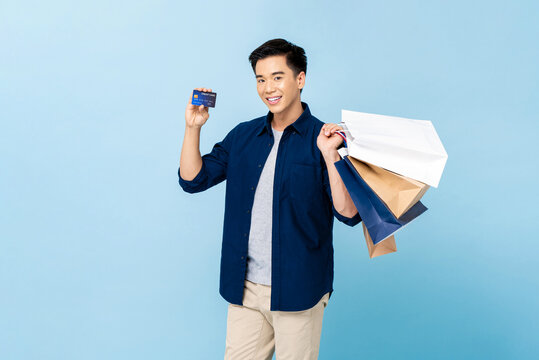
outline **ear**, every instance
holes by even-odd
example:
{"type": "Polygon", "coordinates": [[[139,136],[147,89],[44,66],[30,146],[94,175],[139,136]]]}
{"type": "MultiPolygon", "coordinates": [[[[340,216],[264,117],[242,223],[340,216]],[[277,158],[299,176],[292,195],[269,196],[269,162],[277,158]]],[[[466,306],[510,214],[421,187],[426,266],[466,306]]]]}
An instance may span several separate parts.
{"type": "Polygon", "coordinates": [[[298,88],[298,89],[302,89],[305,85],[305,73],[306,72],[302,71],[297,75],[296,80],[298,88]]]}

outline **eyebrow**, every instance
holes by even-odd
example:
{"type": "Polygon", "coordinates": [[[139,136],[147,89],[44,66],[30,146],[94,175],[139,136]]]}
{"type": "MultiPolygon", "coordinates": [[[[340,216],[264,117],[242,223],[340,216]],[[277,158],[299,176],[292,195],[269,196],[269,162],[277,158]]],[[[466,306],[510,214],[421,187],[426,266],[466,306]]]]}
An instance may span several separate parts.
{"type": "MultiPolygon", "coordinates": [[[[282,71],[276,71],[278,72],[274,72],[270,75],[284,74],[282,75],[286,74],[282,71]]],[[[256,75],[256,78],[263,77],[263,75],[256,75]]]]}

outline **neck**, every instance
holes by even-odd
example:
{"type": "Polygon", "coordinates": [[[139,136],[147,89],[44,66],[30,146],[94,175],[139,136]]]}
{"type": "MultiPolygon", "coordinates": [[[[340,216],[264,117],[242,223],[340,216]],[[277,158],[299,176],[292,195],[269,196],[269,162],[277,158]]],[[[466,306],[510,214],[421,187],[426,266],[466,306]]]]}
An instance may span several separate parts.
{"type": "Polygon", "coordinates": [[[293,123],[300,117],[304,110],[299,99],[295,102],[289,107],[282,112],[277,114],[273,114],[272,126],[275,130],[279,131],[283,131],[287,126],[293,123]]]}

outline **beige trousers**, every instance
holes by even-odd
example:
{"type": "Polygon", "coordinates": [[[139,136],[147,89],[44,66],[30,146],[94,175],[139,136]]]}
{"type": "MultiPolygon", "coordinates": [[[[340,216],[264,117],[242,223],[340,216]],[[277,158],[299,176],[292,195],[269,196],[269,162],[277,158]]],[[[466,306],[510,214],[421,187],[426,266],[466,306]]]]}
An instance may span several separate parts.
{"type": "Polygon", "coordinates": [[[277,360],[314,360],[318,358],[320,340],[324,310],[329,300],[329,293],[326,293],[314,307],[303,311],[270,311],[271,286],[253,283],[246,279],[244,289],[243,306],[232,304],[228,306],[225,360],[253,360],[264,359],[271,360],[274,352],[277,360]]]}

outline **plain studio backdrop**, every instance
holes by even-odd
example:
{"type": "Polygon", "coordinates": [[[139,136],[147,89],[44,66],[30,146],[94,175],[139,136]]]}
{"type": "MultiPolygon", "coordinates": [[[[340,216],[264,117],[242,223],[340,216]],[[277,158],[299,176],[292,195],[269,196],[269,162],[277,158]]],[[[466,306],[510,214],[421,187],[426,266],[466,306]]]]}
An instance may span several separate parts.
{"type": "Polygon", "coordinates": [[[353,228],[335,222],[335,289],[325,313],[319,359],[535,359],[539,357],[538,202],[539,7],[535,1],[366,1],[330,2],[303,1],[195,2],[165,1],[2,1],[0,7],[0,358],[4,360],[33,359],[219,359],[224,355],[227,302],[217,293],[224,204],[224,183],[195,196],[181,191],[177,175],[187,101],[194,87],[210,87],[218,93],[216,106],[202,131],[201,150],[205,154],[237,124],[268,113],[258,94],[247,55],[265,41],[280,36],[305,48],[308,58],[306,85],[301,97],[322,122],[339,122],[342,109],[433,121],[449,156],[439,187],[430,189],[422,200],[430,210],[396,235],[398,252],[370,260],[360,224],[353,228]]]}

